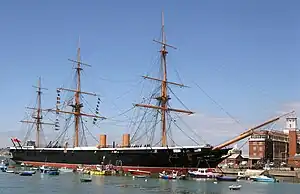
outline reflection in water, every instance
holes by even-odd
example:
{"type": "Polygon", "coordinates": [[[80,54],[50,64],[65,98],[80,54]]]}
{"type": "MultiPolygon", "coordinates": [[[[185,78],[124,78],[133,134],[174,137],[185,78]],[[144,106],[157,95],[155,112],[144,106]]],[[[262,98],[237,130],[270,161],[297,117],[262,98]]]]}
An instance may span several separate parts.
{"type": "Polygon", "coordinates": [[[103,179],[106,177],[102,176],[93,176],[93,182],[99,186],[103,186],[105,184],[105,180],[103,179]]]}

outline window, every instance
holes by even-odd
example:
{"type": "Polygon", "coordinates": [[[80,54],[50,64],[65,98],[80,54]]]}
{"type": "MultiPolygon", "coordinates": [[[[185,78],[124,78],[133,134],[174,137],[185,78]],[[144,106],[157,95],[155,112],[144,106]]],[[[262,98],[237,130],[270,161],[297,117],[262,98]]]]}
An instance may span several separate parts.
{"type": "Polygon", "coordinates": [[[253,146],[253,151],[256,151],[256,146],[253,146]]]}
{"type": "Polygon", "coordinates": [[[259,151],[263,151],[263,147],[261,145],[259,148],[259,151]]]}
{"type": "Polygon", "coordinates": [[[256,156],[256,152],[254,152],[253,155],[256,156]]]}

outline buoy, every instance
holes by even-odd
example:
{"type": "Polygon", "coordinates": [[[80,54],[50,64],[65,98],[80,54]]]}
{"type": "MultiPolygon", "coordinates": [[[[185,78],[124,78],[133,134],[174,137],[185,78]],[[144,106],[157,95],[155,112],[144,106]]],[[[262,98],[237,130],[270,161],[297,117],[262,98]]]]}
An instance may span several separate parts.
{"type": "Polygon", "coordinates": [[[135,179],[135,176],[132,176],[133,179],[135,179]]]}
{"type": "Polygon", "coordinates": [[[147,179],[145,179],[145,182],[147,182],[147,179]]]}

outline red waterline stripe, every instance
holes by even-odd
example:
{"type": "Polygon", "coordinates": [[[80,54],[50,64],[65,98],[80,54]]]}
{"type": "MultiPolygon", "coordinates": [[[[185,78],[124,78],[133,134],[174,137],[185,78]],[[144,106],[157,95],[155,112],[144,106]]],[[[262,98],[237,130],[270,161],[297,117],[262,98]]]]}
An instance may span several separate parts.
{"type": "MultiPolygon", "coordinates": [[[[130,166],[117,166],[118,169],[122,169],[121,168],[126,172],[128,172],[128,170],[136,170],[149,171],[153,173],[158,173],[163,171],[164,170],[174,170],[179,171],[186,172],[189,170],[197,170],[197,168],[188,168],[170,167],[148,167],[130,166]]],[[[29,164],[37,167],[38,166],[47,165],[45,166],[60,167],[65,167],[75,169],[79,166],[82,164],[74,164],[60,163],[42,162],[23,161],[19,161],[17,162],[22,162],[25,164],[29,164]]],[[[96,165],[85,165],[83,164],[82,166],[88,168],[95,169],[96,167],[96,165]]]]}

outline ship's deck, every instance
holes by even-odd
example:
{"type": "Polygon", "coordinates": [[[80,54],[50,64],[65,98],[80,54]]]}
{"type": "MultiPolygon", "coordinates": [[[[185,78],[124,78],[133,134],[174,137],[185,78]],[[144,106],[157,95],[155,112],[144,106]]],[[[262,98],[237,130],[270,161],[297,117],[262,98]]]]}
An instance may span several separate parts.
{"type": "Polygon", "coordinates": [[[19,149],[28,150],[69,150],[79,150],[77,151],[84,150],[101,150],[105,151],[105,150],[109,151],[122,150],[161,150],[170,149],[174,150],[189,149],[194,149],[194,150],[206,148],[211,148],[203,144],[203,146],[181,146],[163,147],[151,147],[147,146],[137,147],[127,147],[119,148],[121,147],[111,148],[100,148],[92,146],[88,147],[83,147],[65,148],[36,148],[33,146],[24,146],[22,147],[18,146],[14,147],[10,147],[10,150],[21,150],[19,149]]]}

